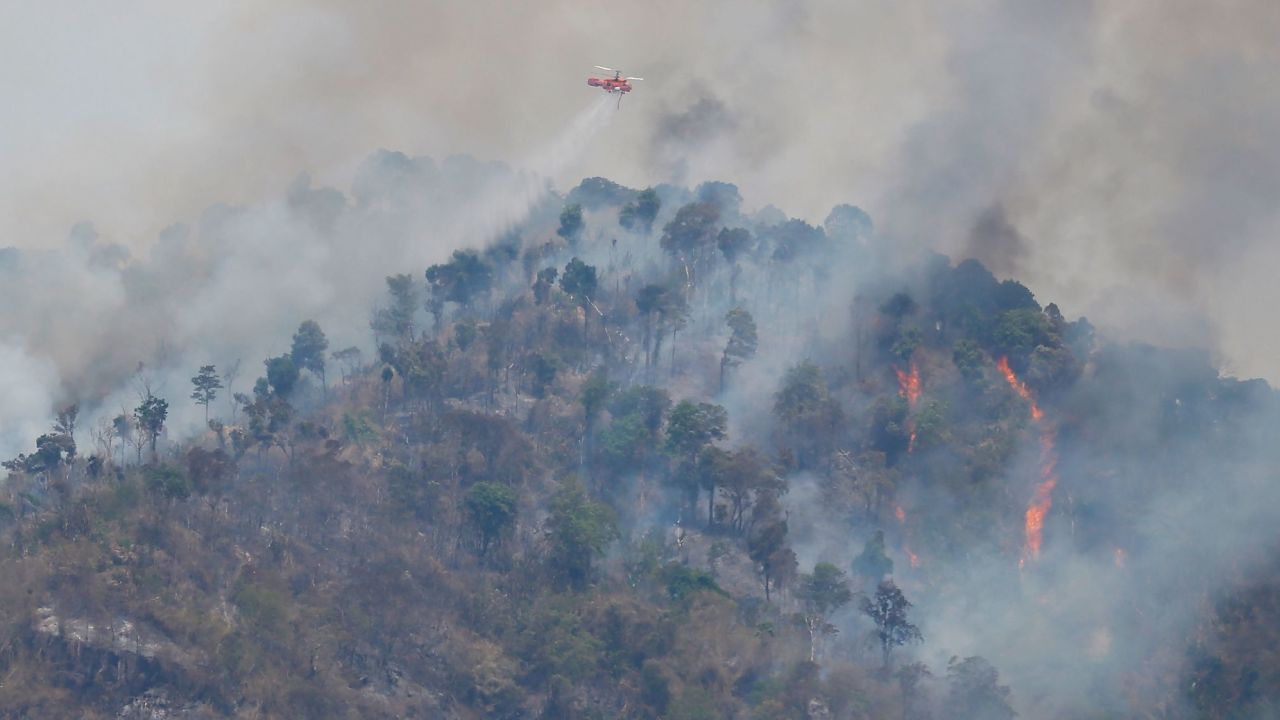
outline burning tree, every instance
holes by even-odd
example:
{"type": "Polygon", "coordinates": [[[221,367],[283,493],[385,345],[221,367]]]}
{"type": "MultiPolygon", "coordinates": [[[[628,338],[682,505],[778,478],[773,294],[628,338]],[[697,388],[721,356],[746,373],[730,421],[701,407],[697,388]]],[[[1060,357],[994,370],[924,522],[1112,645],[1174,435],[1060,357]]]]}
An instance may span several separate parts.
{"type": "Polygon", "coordinates": [[[1052,506],[1053,492],[1058,482],[1056,467],[1057,457],[1055,448],[1056,434],[1052,424],[1044,421],[1044,413],[1038,405],[1031,391],[1022,380],[1017,377],[1004,356],[997,361],[998,370],[1015,393],[1029,403],[1031,418],[1039,428],[1041,450],[1040,479],[1035,488],[1032,500],[1025,513],[1025,545],[1020,567],[1025,564],[1027,558],[1038,558],[1042,545],[1044,520],[1052,506]]]}

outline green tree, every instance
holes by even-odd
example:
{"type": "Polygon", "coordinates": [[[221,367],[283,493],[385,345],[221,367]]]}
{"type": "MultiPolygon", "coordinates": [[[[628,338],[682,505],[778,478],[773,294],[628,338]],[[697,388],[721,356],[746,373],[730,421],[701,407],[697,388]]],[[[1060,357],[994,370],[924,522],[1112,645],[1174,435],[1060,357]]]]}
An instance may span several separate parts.
{"type": "Polygon", "coordinates": [[[692,460],[707,444],[724,438],[727,421],[727,412],[722,406],[706,403],[696,403],[686,400],[676,405],[670,414],[667,426],[667,450],[677,456],[692,460]]]}
{"type": "Polygon", "coordinates": [[[532,384],[531,391],[534,397],[541,398],[545,396],[547,387],[553,383],[559,371],[561,364],[558,358],[551,354],[538,352],[528,356],[527,363],[527,368],[532,375],[532,384]]]}
{"type": "Polygon", "coordinates": [[[890,354],[904,362],[908,362],[923,340],[922,334],[917,327],[912,326],[901,328],[890,347],[890,354]]]}
{"type": "Polygon", "coordinates": [[[135,424],[128,415],[122,413],[112,419],[111,423],[112,427],[112,435],[121,441],[121,464],[126,465],[126,446],[131,443],[135,424]]]}
{"type": "Polygon", "coordinates": [[[222,389],[223,385],[217,373],[214,365],[206,365],[200,367],[198,374],[191,379],[193,390],[191,397],[199,405],[203,405],[205,410],[205,420],[208,424],[208,412],[210,403],[216,398],[218,390],[222,389]]]}
{"type": "Polygon", "coordinates": [[[971,384],[977,384],[984,375],[984,369],[988,363],[985,355],[977,342],[967,339],[961,339],[955,343],[952,356],[954,363],[965,381],[971,384]]]}
{"type": "Polygon", "coordinates": [[[810,638],[810,662],[816,661],[820,637],[836,634],[837,629],[826,620],[832,613],[850,602],[853,597],[845,573],[833,564],[826,562],[820,562],[815,565],[813,573],[800,575],[796,596],[802,607],[802,619],[810,638]]]}
{"type": "Polygon", "coordinates": [[[647,474],[652,463],[654,448],[660,447],[659,439],[671,402],[665,391],[649,386],[636,386],[614,395],[608,402],[613,421],[601,434],[598,446],[597,460],[614,479],[636,471],[639,476],[638,483],[643,494],[647,474]]]}
{"type": "Polygon", "coordinates": [[[781,421],[785,442],[793,451],[798,469],[812,469],[819,460],[831,454],[844,419],[842,410],[831,398],[821,370],[808,359],[788,370],[774,399],[774,415],[781,421]]]}
{"type": "Polygon", "coordinates": [[[588,376],[580,391],[579,400],[583,407],[585,422],[589,429],[604,408],[611,390],[606,374],[602,368],[598,368],[588,376]]]}
{"type": "Polygon", "coordinates": [[[441,328],[444,304],[449,301],[467,307],[477,298],[488,293],[492,285],[492,267],[474,250],[455,250],[449,263],[431,265],[425,273],[429,294],[427,309],[432,313],[436,332],[441,328]]]}
{"type": "Polygon", "coordinates": [[[771,586],[780,582],[794,573],[796,566],[796,559],[793,551],[784,544],[788,530],[786,520],[775,516],[764,522],[748,537],[748,555],[760,568],[767,602],[770,600],[771,586]]]}
{"type": "Polygon", "coordinates": [[[716,228],[720,218],[720,211],[714,203],[690,203],[680,208],[673,219],[665,226],[663,235],[660,240],[660,247],[684,264],[702,265],[714,250],[716,235],[716,228]]]}
{"type": "Polygon", "coordinates": [[[289,355],[281,355],[264,361],[267,373],[266,379],[272,391],[282,399],[288,399],[297,385],[300,375],[298,367],[289,355]]]}
{"type": "Polygon", "coordinates": [[[1026,371],[1033,351],[1039,346],[1057,347],[1060,340],[1052,335],[1052,327],[1048,318],[1037,308],[1023,308],[1005,312],[998,316],[992,335],[995,354],[1007,356],[1012,368],[1020,373],[1026,371]]]}
{"type": "MultiPolygon", "coordinates": [[[[683,400],[673,408],[668,419],[666,449],[677,460],[677,469],[672,478],[684,491],[691,510],[696,506],[699,489],[705,479],[699,467],[699,457],[703,450],[713,442],[724,438],[727,421],[727,413],[723,407],[706,403],[695,403],[683,400]]],[[[715,490],[712,485],[709,501],[713,510],[715,490]]],[[[712,509],[708,514],[710,525],[712,509]]]]}
{"type": "Polygon", "coordinates": [[[550,514],[544,527],[549,547],[549,560],[553,572],[576,588],[582,588],[591,580],[594,559],[603,554],[609,543],[620,537],[612,510],[608,506],[591,500],[576,478],[569,478],[562,483],[550,502],[550,514]]]}
{"type": "Polygon", "coordinates": [[[739,259],[746,253],[753,241],[750,231],[744,228],[722,228],[719,232],[716,239],[716,245],[730,267],[730,304],[736,304],[736,288],[740,270],[739,259]]]}
{"type": "MultiPolygon", "coordinates": [[[[764,235],[773,245],[772,259],[781,262],[789,262],[818,250],[824,243],[826,238],[822,229],[811,226],[799,219],[791,219],[767,229],[764,235]]],[[[798,275],[793,273],[783,277],[794,280],[798,275]]]]}
{"type": "Polygon", "coordinates": [[[878,584],[887,576],[893,573],[893,562],[886,552],[885,536],[883,530],[876,530],[871,537],[865,544],[859,556],[855,558],[852,564],[852,570],[854,574],[865,579],[871,583],[878,584]]]}
{"type": "Polygon", "coordinates": [[[908,427],[908,405],[906,400],[900,397],[880,397],[872,407],[869,439],[873,448],[885,454],[886,465],[893,466],[910,445],[910,431],[908,427]]]}
{"type": "Polygon", "coordinates": [[[556,234],[574,244],[581,234],[584,226],[582,207],[578,204],[569,204],[564,207],[559,217],[559,226],[556,234]]]}
{"type": "Polygon", "coordinates": [[[464,504],[468,520],[478,533],[480,556],[485,556],[491,546],[499,544],[504,536],[514,525],[517,512],[517,496],[514,489],[504,484],[491,482],[479,482],[472,486],[465,497],[464,504]]]}
{"type": "Polygon", "coordinates": [[[147,468],[144,474],[146,488],[155,497],[167,500],[181,500],[190,496],[191,486],[186,476],[176,468],[165,465],[159,465],[147,468]]]}
{"type": "Polygon", "coordinates": [[[658,322],[656,329],[657,338],[653,338],[655,327],[654,318],[659,316],[663,321],[679,314],[681,304],[678,296],[667,287],[659,284],[649,284],[640,288],[636,297],[637,309],[643,319],[643,346],[646,354],[645,359],[646,369],[657,363],[664,322],[658,322]]]}
{"type": "Polygon", "coordinates": [[[14,472],[38,473],[55,471],[65,463],[70,462],[75,452],[74,441],[67,435],[55,432],[41,435],[36,439],[36,451],[30,455],[19,454],[17,458],[2,463],[3,467],[14,472]]]}
{"type": "Polygon", "coordinates": [[[78,404],[71,404],[62,408],[57,411],[53,425],[53,429],[55,433],[66,436],[70,441],[70,455],[74,456],[76,451],[76,447],[74,438],[76,426],[80,410],[78,404]]]}
{"type": "Polygon", "coordinates": [[[355,374],[360,368],[362,360],[362,354],[359,348],[355,346],[350,346],[344,349],[336,351],[331,354],[332,359],[338,362],[342,381],[345,386],[349,378],[353,378],[355,374]]]}
{"type": "Polygon", "coordinates": [[[862,610],[875,624],[877,637],[881,645],[884,671],[889,671],[892,649],[910,642],[921,642],[923,637],[919,629],[908,621],[907,614],[912,605],[892,580],[885,580],[879,584],[874,596],[862,598],[862,610]]]}
{"type": "Polygon", "coordinates": [[[644,472],[646,453],[652,442],[651,433],[645,428],[642,417],[638,415],[626,415],[616,418],[601,432],[595,456],[597,462],[609,476],[616,478],[635,471],[644,472]]]}
{"type": "Polygon", "coordinates": [[[290,357],[294,365],[300,370],[310,371],[321,379],[323,389],[327,392],[325,353],[329,346],[328,340],[319,325],[314,320],[307,320],[301,323],[297,331],[293,336],[290,357]]]}
{"type": "Polygon", "coordinates": [[[393,338],[401,343],[413,341],[415,327],[414,319],[419,303],[419,291],[412,276],[403,274],[386,277],[386,281],[391,299],[389,307],[375,311],[371,326],[377,335],[393,338]]]}
{"type": "Polygon", "coordinates": [[[619,214],[619,224],[624,228],[631,231],[638,231],[647,234],[651,232],[653,223],[661,206],[660,200],[656,192],[652,187],[640,192],[634,200],[624,205],[619,214]]]}
{"type": "Polygon", "coordinates": [[[695,189],[694,193],[698,202],[703,202],[715,205],[725,217],[733,217],[739,213],[742,201],[741,193],[735,184],[712,180],[699,184],[695,189]]]}
{"type": "Polygon", "coordinates": [[[665,390],[651,386],[642,385],[630,388],[613,396],[609,403],[610,413],[616,417],[638,415],[651,437],[656,439],[670,409],[672,404],[669,396],[665,390]]]}
{"type": "Polygon", "coordinates": [[[536,304],[542,305],[546,303],[550,297],[551,290],[554,288],[557,277],[559,273],[558,269],[553,267],[549,267],[538,271],[533,286],[533,290],[536,304]]]}
{"type": "Polygon", "coordinates": [[[751,313],[741,308],[735,308],[726,313],[725,320],[731,331],[730,337],[722,354],[719,383],[722,392],[724,387],[726,370],[737,366],[754,356],[758,346],[757,327],[751,313]]]}
{"type": "Polygon", "coordinates": [[[1011,720],[1017,715],[1009,705],[1010,688],[999,684],[999,672],[986,660],[978,655],[960,660],[954,656],[949,660],[947,673],[949,686],[948,705],[957,716],[979,720],[1011,720]]]}
{"type": "Polygon", "coordinates": [[[154,395],[147,389],[140,405],[134,410],[133,417],[144,434],[149,444],[153,460],[156,458],[157,452],[156,448],[159,435],[163,432],[168,410],[168,405],[167,401],[154,395]]]}
{"type": "Polygon", "coordinates": [[[597,271],[595,267],[587,264],[575,256],[566,265],[560,279],[560,288],[566,293],[582,301],[589,301],[595,294],[598,288],[597,271]]]}
{"type": "Polygon", "coordinates": [[[746,447],[721,455],[714,480],[729,500],[728,521],[731,528],[740,534],[746,530],[745,515],[757,498],[775,496],[784,490],[784,482],[769,466],[765,458],[754,448],[746,447]]]}

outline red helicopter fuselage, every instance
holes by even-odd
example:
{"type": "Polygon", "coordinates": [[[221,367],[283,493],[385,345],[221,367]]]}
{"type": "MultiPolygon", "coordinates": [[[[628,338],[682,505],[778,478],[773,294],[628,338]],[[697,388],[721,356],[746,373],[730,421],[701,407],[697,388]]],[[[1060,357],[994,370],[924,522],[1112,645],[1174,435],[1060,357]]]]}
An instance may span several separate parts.
{"type": "Polygon", "coordinates": [[[587,82],[588,86],[598,87],[607,92],[614,93],[623,93],[630,92],[633,88],[625,79],[617,78],[588,77],[587,82]]]}

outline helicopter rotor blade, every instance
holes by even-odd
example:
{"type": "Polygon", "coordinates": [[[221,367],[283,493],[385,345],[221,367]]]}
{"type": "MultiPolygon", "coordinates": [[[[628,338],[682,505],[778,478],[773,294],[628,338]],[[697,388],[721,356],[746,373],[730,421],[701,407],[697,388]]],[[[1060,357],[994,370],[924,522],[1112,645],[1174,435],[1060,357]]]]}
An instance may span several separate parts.
{"type": "Polygon", "coordinates": [[[607,72],[617,72],[617,71],[611,68],[605,67],[604,66],[594,65],[595,68],[603,70],[607,72]]]}
{"type": "Polygon", "coordinates": [[[630,81],[633,80],[644,80],[644,78],[640,77],[627,77],[623,79],[630,81]]]}

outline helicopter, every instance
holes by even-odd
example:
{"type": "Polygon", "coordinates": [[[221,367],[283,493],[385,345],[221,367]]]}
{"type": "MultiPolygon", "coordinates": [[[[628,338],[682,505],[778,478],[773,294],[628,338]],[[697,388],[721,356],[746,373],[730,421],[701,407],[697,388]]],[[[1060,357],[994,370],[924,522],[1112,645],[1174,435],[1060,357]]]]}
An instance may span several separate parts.
{"type": "Polygon", "coordinates": [[[629,92],[633,89],[630,82],[644,79],[639,77],[621,77],[621,71],[597,65],[593,67],[612,73],[614,77],[588,77],[587,84],[593,87],[598,87],[608,93],[619,93],[619,107],[622,94],[629,92]]]}

